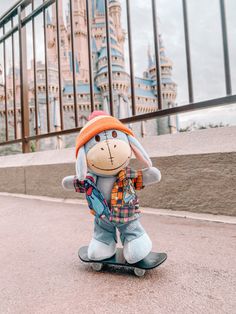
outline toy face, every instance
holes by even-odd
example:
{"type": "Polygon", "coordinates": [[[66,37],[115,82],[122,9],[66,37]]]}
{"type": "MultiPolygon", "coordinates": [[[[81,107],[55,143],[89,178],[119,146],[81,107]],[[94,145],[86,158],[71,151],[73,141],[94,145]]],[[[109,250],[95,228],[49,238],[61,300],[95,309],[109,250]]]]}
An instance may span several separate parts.
{"type": "Polygon", "coordinates": [[[115,175],[127,166],[131,158],[132,152],[128,139],[125,133],[117,130],[108,130],[98,134],[93,138],[85,145],[85,149],[87,158],[87,163],[90,170],[96,174],[103,175],[115,175]]]}

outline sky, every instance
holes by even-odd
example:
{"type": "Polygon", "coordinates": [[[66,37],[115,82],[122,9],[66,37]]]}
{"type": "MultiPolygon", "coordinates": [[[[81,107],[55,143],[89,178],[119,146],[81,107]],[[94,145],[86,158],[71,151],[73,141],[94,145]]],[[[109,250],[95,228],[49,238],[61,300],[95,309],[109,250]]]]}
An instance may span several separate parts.
{"type": "MultiPolygon", "coordinates": [[[[219,6],[219,0],[188,0],[189,25],[193,78],[194,95],[195,101],[198,101],[225,96],[225,89],[223,59],[223,53],[219,6]]],[[[188,104],[187,78],[184,39],[183,21],[182,12],[182,0],[157,0],[157,9],[159,28],[167,54],[171,59],[173,63],[173,80],[178,84],[178,92],[177,101],[178,105],[188,104]]],[[[154,53],[153,38],[151,0],[130,0],[133,37],[134,53],[134,61],[135,75],[141,76],[147,65],[147,51],[149,44],[154,53]]],[[[228,106],[216,108],[180,115],[180,122],[182,127],[190,124],[194,121],[200,124],[217,123],[231,124],[236,125],[236,105],[228,105],[228,106]]],[[[226,7],[231,73],[233,93],[236,93],[236,15],[236,0],[225,0],[226,7]]],[[[14,4],[17,0],[0,0],[0,16],[8,8],[14,4]]],[[[121,0],[122,8],[122,23],[125,29],[127,29],[126,20],[125,0],[121,0]]],[[[128,53],[126,53],[127,61],[128,63],[128,53]]]]}

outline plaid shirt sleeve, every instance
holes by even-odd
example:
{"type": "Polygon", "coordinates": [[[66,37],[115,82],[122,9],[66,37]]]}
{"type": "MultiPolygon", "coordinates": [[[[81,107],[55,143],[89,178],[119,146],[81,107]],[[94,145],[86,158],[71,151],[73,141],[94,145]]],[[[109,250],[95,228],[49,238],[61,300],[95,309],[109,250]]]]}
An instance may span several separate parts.
{"type": "Polygon", "coordinates": [[[76,176],[74,178],[74,182],[73,182],[74,184],[75,192],[81,193],[85,193],[85,181],[82,181],[78,180],[76,176]]]}
{"type": "Polygon", "coordinates": [[[143,177],[142,170],[138,170],[137,172],[137,176],[134,178],[132,180],[135,190],[140,190],[144,188],[143,183],[143,177]]]}

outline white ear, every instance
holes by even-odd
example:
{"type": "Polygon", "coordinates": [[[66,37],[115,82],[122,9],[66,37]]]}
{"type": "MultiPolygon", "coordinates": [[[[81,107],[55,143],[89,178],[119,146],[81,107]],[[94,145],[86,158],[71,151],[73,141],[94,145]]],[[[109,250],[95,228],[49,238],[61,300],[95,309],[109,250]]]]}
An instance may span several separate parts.
{"type": "Polygon", "coordinates": [[[85,150],[83,145],[79,150],[76,162],[76,172],[78,179],[78,180],[82,181],[85,180],[87,173],[87,163],[85,150]]]}
{"type": "Polygon", "coordinates": [[[128,135],[129,142],[132,149],[137,159],[142,162],[148,167],[150,167],[152,166],[152,162],[148,155],[142,146],[137,139],[130,135],[128,135]]]}

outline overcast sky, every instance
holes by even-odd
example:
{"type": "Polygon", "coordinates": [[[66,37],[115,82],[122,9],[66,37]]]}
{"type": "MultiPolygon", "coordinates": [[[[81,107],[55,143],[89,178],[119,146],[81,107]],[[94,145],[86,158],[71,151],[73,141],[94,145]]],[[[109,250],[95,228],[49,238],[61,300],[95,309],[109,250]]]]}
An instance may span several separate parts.
{"type": "MultiPolygon", "coordinates": [[[[223,54],[219,8],[219,0],[188,0],[191,52],[195,101],[213,98],[220,97],[225,95],[225,90],[223,60],[223,54]]],[[[157,0],[157,5],[160,31],[166,48],[166,52],[173,62],[173,78],[178,86],[178,95],[177,100],[178,104],[186,104],[188,101],[186,67],[182,12],[182,0],[157,0]]],[[[153,42],[151,0],[131,0],[132,22],[134,53],[135,74],[141,76],[147,65],[147,50],[149,44],[154,53],[153,42]]],[[[183,126],[194,121],[204,124],[210,122],[236,124],[236,105],[217,108],[189,114],[181,115],[180,120],[183,126]]],[[[233,94],[236,92],[236,0],[225,0],[226,6],[228,33],[230,56],[233,94]]],[[[8,8],[16,2],[15,0],[0,0],[0,16],[8,8]]],[[[121,0],[122,6],[122,22],[126,30],[126,19],[125,0],[121,0]]]]}

